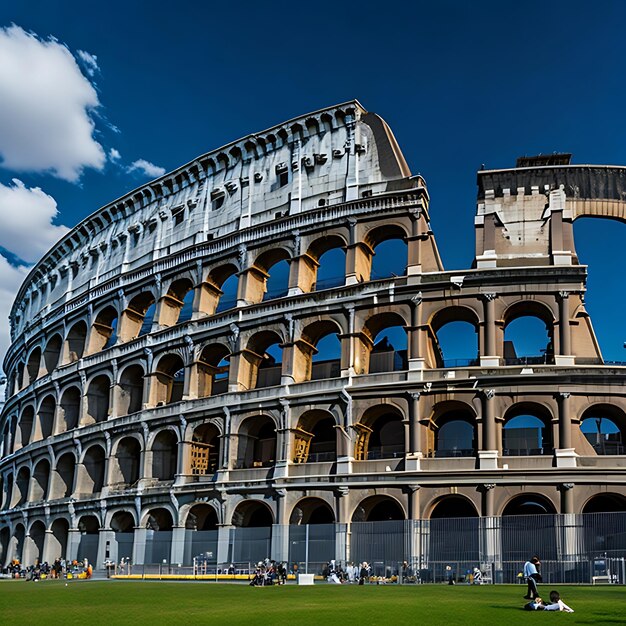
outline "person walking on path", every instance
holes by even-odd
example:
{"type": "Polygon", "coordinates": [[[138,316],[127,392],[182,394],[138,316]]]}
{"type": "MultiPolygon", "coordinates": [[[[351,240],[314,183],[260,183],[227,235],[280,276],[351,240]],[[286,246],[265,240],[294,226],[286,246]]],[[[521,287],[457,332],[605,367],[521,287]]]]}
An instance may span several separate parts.
{"type": "Polygon", "coordinates": [[[537,569],[541,564],[539,559],[537,556],[533,556],[530,560],[525,563],[523,572],[528,586],[527,593],[523,598],[531,600],[538,597],[538,591],[537,584],[542,579],[537,569]]]}

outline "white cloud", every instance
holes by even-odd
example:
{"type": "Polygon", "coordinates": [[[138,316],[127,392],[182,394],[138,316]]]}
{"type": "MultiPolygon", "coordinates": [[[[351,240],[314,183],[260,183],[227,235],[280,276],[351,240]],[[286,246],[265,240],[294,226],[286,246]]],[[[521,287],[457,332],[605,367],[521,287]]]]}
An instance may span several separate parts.
{"type": "Polygon", "coordinates": [[[103,169],[106,158],[103,148],[93,137],[94,125],[91,113],[99,105],[98,96],[93,86],[81,72],[75,59],[67,48],[55,40],[43,40],[13,24],[6,28],[0,28],[0,155],[3,167],[18,171],[49,172],[58,177],[72,182],[77,181],[85,167],[103,169]]]}
{"type": "Polygon", "coordinates": [[[121,155],[119,151],[114,148],[109,149],[109,153],[108,157],[111,162],[116,162],[120,160],[121,159],[121,155]]]}
{"type": "Polygon", "coordinates": [[[146,176],[154,178],[162,176],[167,171],[162,167],[158,166],[144,159],[138,159],[131,164],[126,170],[130,173],[138,171],[146,175],[146,176]]]}
{"type": "Polygon", "coordinates": [[[90,77],[93,77],[96,72],[100,70],[97,61],[97,56],[82,50],[78,50],[77,53],[79,57],[82,61],[84,65],[86,71],[90,77]]]}
{"type": "Polygon", "coordinates": [[[0,246],[27,263],[34,263],[59,239],[68,232],[68,228],[64,226],[58,226],[51,223],[58,213],[56,200],[38,188],[27,188],[19,179],[13,179],[13,185],[6,186],[0,183],[0,246]]]}

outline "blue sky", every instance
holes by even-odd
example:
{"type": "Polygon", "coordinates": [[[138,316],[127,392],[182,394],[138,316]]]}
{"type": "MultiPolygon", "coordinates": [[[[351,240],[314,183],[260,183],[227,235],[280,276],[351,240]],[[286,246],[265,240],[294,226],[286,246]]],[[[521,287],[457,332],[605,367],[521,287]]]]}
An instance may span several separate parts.
{"type": "MultiPolygon", "coordinates": [[[[86,82],[67,75],[28,94],[28,71],[16,71],[10,89],[26,88],[26,104],[7,112],[0,87],[0,129],[19,128],[29,114],[42,122],[33,142],[45,141],[44,150],[32,146],[32,154],[9,155],[0,135],[0,184],[13,192],[0,199],[0,244],[5,260],[31,262],[59,235],[99,207],[148,180],[160,168],[170,170],[213,148],[306,112],[354,98],[383,117],[393,129],[413,172],[424,175],[430,192],[432,223],[446,269],[469,267],[473,259],[476,170],[484,163],[488,168],[513,166],[517,156],[558,151],[572,152],[574,163],[626,164],[626,133],[624,127],[626,3],[620,2],[393,2],[230,2],[138,2],[4,1],[0,6],[0,28],[16,26],[35,35],[45,45],[52,37],[69,51],[86,82]],[[56,105],[60,116],[70,109],[94,124],[89,138],[82,131],[64,153],[43,161],[41,155],[60,146],[70,133],[55,141],[53,129],[46,133],[46,115],[56,105]],[[16,217],[9,199],[36,201],[37,219],[16,217]],[[72,107],[61,106],[67,93],[73,96],[72,107]],[[28,244],[36,232],[38,245],[28,244]]],[[[623,265],[625,224],[586,220],[576,224],[577,248],[582,261],[591,264],[587,303],[606,359],[626,360],[621,314],[625,281],[615,264],[623,265]],[[617,285],[612,296],[604,293],[607,285],[617,285]]],[[[3,323],[18,276],[5,262],[0,268],[0,313],[3,323]]],[[[14,61],[0,51],[0,69],[14,61]]],[[[24,152],[31,148],[28,141],[19,145],[24,152]]],[[[0,338],[0,353],[7,345],[0,338]]]]}

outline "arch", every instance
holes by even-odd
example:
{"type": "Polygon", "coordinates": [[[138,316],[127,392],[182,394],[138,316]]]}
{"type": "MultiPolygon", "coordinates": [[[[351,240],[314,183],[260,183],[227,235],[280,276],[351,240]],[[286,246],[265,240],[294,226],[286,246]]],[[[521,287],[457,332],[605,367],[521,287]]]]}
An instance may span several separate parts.
{"type": "Polygon", "coordinates": [[[122,315],[122,320],[119,333],[121,341],[126,342],[142,336],[150,332],[153,324],[156,305],[154,294],[150,291],[144,291],[132,298],[122,315]]]}
{"type": "Polygon", "coordinates": [[[171,531],[174,525],[173,515],[166,507],[159,507],[148,510],[144,517],[145,523],[145,527],[154,531],[171,531]]]}
{"type": "Polygon", "coordinates": [[[95,515],[84,515],[79,518],[77,526],[80,533],[80,537],[77,554],[79,560],[87,559],[90,564],[97,564],[100,527],[100,523],[98,519],[95,515]]]}
{"type": "Polygon", "coordinates": [[[373,315],[366,322],[359,342],[360,346],[355,359],[355,368],[361,373],[376,373],[406,370],[408,366],[407,338],[406,329],[406,321],[399,313],[391,311],[373,315]]]}
{"type": "Polygon", "coordinates": [[[35,414],[34,407],[31,405],[27,405],[22,411],[19,418],[19,426],[17,434],[15,450],[16,450],[29,444],[31,440],[31,436],[33,429],[35,414]]]}
{"type": "Polygon", "coordinates": [[[446,402],[436,407],[430,422],[431,442],[431,454],[436,457],[468,457],[475,456],[477,448],[476,417],[472,409],[466,404],[459,402],[446,402]]]}
{"type": "Polygon", "coordinates": [[[29,502],[36,502],[45,501],[48,497],[48,490],[50,475],[50,462],[46,459],[41,459],[35,466],[33,470],[29,498],[29,502]]]}
{"type": "Polygon", "coordinates": [[[239,287],[239,276],[238,269],[233,263],[213,269],[209,275],[207,288],[208,298],[208,302],[204,304],[203,309],[209,315],[227,310],[237,306],[237,299],[239,287]]]}
{"type": "Polygon", "coordinates": [[[46,547],[51,559],[60,558],[65,558],[67,554],[69,527],[68,521],[64,518],[57,518],[51,524],[48,542],[46,547]]]}
{"type": "Polygon", "coordinates": [[[142,408],[143,403],[144,383],[144,377],[145,373],[143,367],[137,363],[124,368],[120,375],[118,386],[119,390],[117,406],[119,416],[128,415],[139,412],[142,408]]]}
{"type": "Polygon", "coordinates": [[[198,388],[197,393],[198,397],[208,397],[228,392],[229,369],[231,353],[228,347],[220,343],[216,343],[204,347],[198,359],[198,388]]]}
{"type": "Polygon", "coordinates": [[[206,503],[197,503],[190,508],[185,521],[185,527],[187,530],[200,531],[212,531],[217,530],[219,522],[217,513],[214,507],[206,503]]]}
{"type": "Polygon", "coordinates": [[[43,356],[44,364],[46,372],[50,373],[58,366],[61,354],[63,343],[61,335],[57,332],[47,341],[43,356]]]}
{"type": "Polygon", "coordinates": [[[122,559],[130,561],[133,557],[134,537],[135,521],[134,517],[129,511],[119,510],[112,515],[110,523],[110,527],[114,533],[114,545],[112,545],[111,556],[115,561],[121,561],[122,559]]]}
{"type": "Polygon", "coordinates": [[[553,418],[549,410],[543,405],[527,402],[514,404],[505,414],[502,435],[503,456],[518,456],[551,454],[553,446],[552,427],[553,418]]]}
{"type": "Polygon", "coordinates": [[[144,563],[155,563],[170,562],[172,535],[172,531],[174,523],[173,516],[167,508],[162,507],[149,510],[145,518],[146,536],[144,563]]]}
{"type": "Polygon", "coordinates": [[[346,241],[339,235],[333,234],[318,238],[311,242],[306,253],[301,259],[298,274],[299,285],[304,292],[317,291],[337,287],[345,284],[346,252],[346,241]]]}
{"type": "Polygon", "coordinates": [[[110,305],[102,309],[97,315],[93,323],[89,344],[89,355],[111,347],[117,342],[118,312],[114,306],[110,305]]]}
{"type": "Polygon", "coordinates": [[[26,466],[22,466],[17,473],[14,485],[14,492],[10,508],[11,508],[25,504],[27,500],[30,480],[30,471],[26,466]]]}
{"type": "Polygon", "coordinates": [[[544,496],[537,494],[528,494],[524,493],[513,497],[507,502],[502,511],[502,516],[542,515],[552,515],[556,514],[556,510],[552,502],[544,496]]]}
{"type": "Polygon", "coordinates": [[[587,407],[581,416],[580,429],[586,439],[598,455],[621,455],[625,454],[624,442],[626,438],[626,413],[621,409],[610,404],[600,403],[587,407]]]}
{"type": "Polygon", "coordinates": [[[46,529],[43,522],[38,519],[31,524],[28,535],[25,537],[24,546],[24,565],[33,565],[41,561],[43,557],[43,552],[46,529]]]}
{"type": "Polygon", "coordinates": [[[193,475],[213,475],[217,470],[219,465],[220,449],[220,432],[215,424],[209,423],[197,426],[193,431],[191,448],[189,473],[193,475]]]}
{"type": "Polygon", "coordinates": [[[188,277],[182,277],[173,281],[170,285],[166,294],[161,300],[161,307],[159,317],[159,324],[163,326],[171,326],[191,319],[193,308],[194,282],[188,277]],[[189,298],[187,296],[191,294],[189,298]]]}
{"type": "Polygon", "coordinates": [[[82,358],[85,350],[87,334],[87,324],[82,320],[75,323],[70,329],[67,335],[64,346],[64,354],[63,363],[66,364],[74,362],[82,358]]]}
{"type": "Polygon", "coordinates": [[[275,463],[277,438],[275,422],[269,416],[261,414],[257,416],[249,417],[242,422],[238,432],[238,447],[236,468],[270,467],[275,463]]]}
{"type": "Polygon", "coordinates": [[[83,470],[77,480],[76,492],[80,494],[91,495],[96,494],[101,492],[104,485],[105,476],[106,458],[105,450],[101,445],[95,444],[86,449],[82,462],[83,470]]]}
{"type": "Polygon", "coordinates": [[[41,365],[41,349],[38,347],[32,350],[27,359],[25,372],[26,376],[26,380],[24,382],[24,386],[30,385],[39,377],[41,365]]]}
{"type": "Polygon", "coordinates": [[[113,458],[111,480],[112,484],[121,484],[127,488],[132,486],[140,480],[141,457],[141,446],[138,440],[133,437],[124,437],[119,441],[113,458]]]}
{"type": "Polygon", "coordinates": [[[431,334],[433,341],[431,360],[438,367],[454,367],[479,365],[479,352],[478,335],[480,322],[475,311],[465,306],[450,306],[435,312],[431,318],[430,324],[431,334]]]}
{"type": "Polygon", "coordinates": [[[442,497],[435,501],[431,509],[429,519],[468,518],[479,517],[478,512],[473,502],[466,497],[461,495],[448,495],[442,497]]]}
{"type": "Polygon", "coordinates": [[[237,505],[232,516],[232,524],[237,527],[250,528],[270,527],[274,522],[274,517],[270,508],[264,502],[257,500],[244,500],[237,505]]]}
{"type": "Polygon", "coordinates": [[[74,485],[76,466],[76,460],[73,453],[69,452],[62,455],[57,461],[55,469],[51,479],[50,494],[51,499],[58,499],[70,497],[74,490],[74,485]]]}
{"type": "Polygon", "coordinates": [[[103,374],[97,376],[92,379],[88,386],[86,395],[87,399],[86,408],[86,412],[81,421],[81,425],[87,425],[101,423],[107,420],[109,413],[111,382],[108,376],[103,374]]]}
{"type": "Polygon", "coordinates": [[[185,364],[182,358],[179,354],[170,353],[162,356],[159,360],[156,369],[155,384],[156,402],[156,406],[171,404],[182,401],[183,397],[185,382],[185,364]]]}
{"type": "Polygon", "coordinates": [[[295,382],[301,382],[309,380],[319,380],[329,378],[335,378],[341,376],[341,342],[339,337],[342,329],[333,319],[322,319],[309,324],[302,330],[301,337],[295,342],[294,351],[294,369],[293,374],[295,382]]]}
{"type": "Polygon", "coordinates": [[[312,497],[306,497],[298,501],[298,502],[293,508],[290,517],[289,525],[304,525],[333,524],[335,521],[335,515],[331,507],[327,502],[320,498],[312,497]]]}
{"type": "Polygon", "coordinates": [[[504,360],[506,365],[519,364],[532,364],[551,363],[554,359],[554,327],[555,321],[553,313],[546,305],[534,300],[523,300],[510,305],[503,314],[504,360]]]}
{"type": "Polygon", "coordinates": [[[2,526],[0,529],[0,569],[3,569],[5,567],[12,557],[10,553],[11,532],[8,526],[2,526]]]}
{"type": "Polygon", "coordinates": [[[326,411],[318,410],[306,411],[300,418],[297,427],[294,432],[295,443],[294,448],[294,463],[335,461],[337,456],[337,425],[334,416],[326,411]]]}
{"type": "Polygon", "coordinates": [[[170,481],[174,480],[177,470],[178,454],[178,438],[172,430],[166,429],[159,432],[154,439],[151,450],[152,454],[152,477],[161,481],[170,481]]]}
{"type": "Polygon", "coordinates": [[[372,460],[384,458],[392,458],[403,456],[405,452],[405,428],[401,411],[391,405],[380,405],[369,409],[364,413],[360,421],[356,423],[354,427],[357,432],[357,438],[355,444],[355,460],[372,460]]]}
{"type": "Polygon", "coordinates": [[[58,434],[72,430],[78,426],[81,403],[81,393],[78,387],[71,386],[63,391],[59,404],[58,411],[56,431],[58,434]]]}
{"type": "Polygon", "coordinates": [[[582,508],[582,514],[605,513],[626,512],[626,497],[620,494],[614,493],[600,493],[592,496],[586,501],[582,508]]]}
{"type": "Polygon", "coordinates": [[[56,408],[56,401],[53,395],[47,395],[40,404],[33,434],[33,441],[36,441],[46,439],[52,435],[54,431],[54,424],[56,408]]]}
{"type": "Polygon", "coordinates": [[[404,228],[397,224],[387,224],[370,230],[365,239],[365,243],[370,249],[370,280],[386,278],[405,275],[408,262],[407,234],[404,228]]]}
{"type": "Polygon", "coordinates": [[[134,515],[128,511],[120,510],[115,512],[114,512],[111,518],[109,526],[116,533],[133,533],[136,525],[134,515]]]}
{"type": "Polygon", "coordinates": [[[261,388],[280,385],[282,366],[282,339],[277,332],[270,330],[262,330],[251,337],[243,353],[242,374],[247,388],[261,388]]]}
{"type": "Polygon", "coordinates": [[[376,495],[367,497],[358,504],[352,515],[352,522],[369,522],[392,521],[402,520],[407,519],[402,505],[396,499],[390,496],[380,495],[376,495]]]}

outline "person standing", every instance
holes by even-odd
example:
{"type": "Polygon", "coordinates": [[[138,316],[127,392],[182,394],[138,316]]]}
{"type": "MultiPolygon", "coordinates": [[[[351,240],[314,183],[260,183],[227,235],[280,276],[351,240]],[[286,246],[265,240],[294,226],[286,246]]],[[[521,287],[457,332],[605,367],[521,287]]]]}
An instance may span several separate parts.
{"type": "Polygon", "coordinates": [[[537,584],[541,579],[538,569],[541,564],[539,559],[537,556],[533,556],[530,560],[525,563],[523,572],[527,583],[527,593],[523,598],[531,600],[538,597],[538,591],[537,584]]]}

